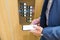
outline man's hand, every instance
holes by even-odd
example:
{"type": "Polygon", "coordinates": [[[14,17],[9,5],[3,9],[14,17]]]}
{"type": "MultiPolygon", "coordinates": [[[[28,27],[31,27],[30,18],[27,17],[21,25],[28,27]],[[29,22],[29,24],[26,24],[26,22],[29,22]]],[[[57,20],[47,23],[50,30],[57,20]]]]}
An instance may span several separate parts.
{"type": "Polygon", "coordinates": [[[38,19],[34,19],[31,23],[33,25],[40,25],[40,18],[36,18],[38,19]]]}
{"type": "Polygon", "coordinates": [[[36,36],[42,36],[42,33],[41,35],[43,28],[40,26],[34,26],[34,29],[30,30],[30,32],[31,32],[36,36]]]}
{"type": "Polygon", "coordinates": [[[34,19],[31,24],[34,25],[38,25],[33,27],[35,28],[31,30],[29,31],[31,32],[36,36],[41,36],[42,31],[43,29],[40,25],[40,18],[36,18],[38,19],[34,19]]]}

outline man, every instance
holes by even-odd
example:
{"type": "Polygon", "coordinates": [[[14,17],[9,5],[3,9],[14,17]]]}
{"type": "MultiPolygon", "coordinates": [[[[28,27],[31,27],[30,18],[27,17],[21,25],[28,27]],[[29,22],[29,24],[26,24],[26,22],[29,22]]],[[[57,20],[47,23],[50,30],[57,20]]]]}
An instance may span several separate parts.
{"type": "Polygon", "coordinates": [[[37,26],[34,26],[35,30],[30,30],[30,32],[32,32],[34,35],[36,35],[36,36],[41,36],[41,40],[60,40],[60,30],[59,29],[60,29],[60,0],[52,0],[51,2],[50,0],[44,0],[44,5],[43,5],[42,14],[41,14],[41,18],[38,18],[32,21],[32,23],[30,24],[37,25],[37,26]],[[49,4],[49,1],[50,1],[50,4],[49,4]],[[43,34],[43,35],[40,35],[43,34]],[[49,5],[51,5],[49,6],[49,5]],[[47,15],[48,14],[48,15],[47,15]],[[39,25],[40,24],[40,25],[39,25]]]}

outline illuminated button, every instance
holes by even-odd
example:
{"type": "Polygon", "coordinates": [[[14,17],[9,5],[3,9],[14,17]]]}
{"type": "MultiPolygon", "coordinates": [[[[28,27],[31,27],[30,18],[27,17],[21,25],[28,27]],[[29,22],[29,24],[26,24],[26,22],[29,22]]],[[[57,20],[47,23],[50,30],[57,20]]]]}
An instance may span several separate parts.
{"type": "Polygon", "coordinates": [[[30,8],[33,8],[31,5],[30,8]]]}
{"type": "Polygon", "coordinates": [[[26,11],[26,9],[23,10],[26,11]]]}
{"type": "Polygon", "coordinates": [[[32,20],[29,21],[32,22],[32,20]]]}
{"type": "Polygon", "coordinates": [[[32,16],[31,14],[30,17],[32,16]]]}
{"type": "Polygon", "coordinates": [[[30,11],[33,11],[31,8],[30,11]]]}
{"type": "Polygon", "coordinates": [[[32,18],[29,19],[32,20],[32,18]]]}
{"type": "Polygon", "coordinates": [[[26,14],[26,12],[23,13],[26,14]]]}
{"type": "Polygon", "coordinates": [[[23,4],[26,5],[26,3],[23,4]]]}
{"type": "Polygon", "coordinates": [[[23,16],[26,17],[26,15],[23,16]]]}
{"type": "Polygon", "coordinates": [[[32,14],[32,12],[29,13],[32,14]]]}
{"type": "Polygon", "coordinates": [[[30,22],[32,22],[32,18],[30,18],[30,22]]]}
{"type": "Polygon", "coordinates": [[[23,7],[26,8],[26,6],[23,7]]]}

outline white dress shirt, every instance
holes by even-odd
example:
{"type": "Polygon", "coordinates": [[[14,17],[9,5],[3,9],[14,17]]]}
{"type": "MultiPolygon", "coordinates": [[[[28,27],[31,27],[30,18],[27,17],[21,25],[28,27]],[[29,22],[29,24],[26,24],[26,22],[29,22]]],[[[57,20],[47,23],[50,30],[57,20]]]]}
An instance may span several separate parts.
{"type": "Polygon", "coordinates": [[[49,13],[53,0],[49,0],[47,7],[46,14],[46,23],[48,26],[48,21],[49,13]]]}

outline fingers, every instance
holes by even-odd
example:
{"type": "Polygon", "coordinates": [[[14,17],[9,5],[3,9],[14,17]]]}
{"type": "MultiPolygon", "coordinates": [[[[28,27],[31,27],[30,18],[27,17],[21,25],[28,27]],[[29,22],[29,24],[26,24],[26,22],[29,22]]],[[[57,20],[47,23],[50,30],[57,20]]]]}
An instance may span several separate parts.
{"type": "Polygon", "coordinates": [[[39,26],[34,26],[35,30],[40,30],[42,28],[39,26]]]}
{"type": "Polygon", "coordinates": [[[43,29],[41,26],[34,26],[33,28],[35,29],[30,30],[30,32],[37,36],[42,36],[44,34],[41,34],[43,29]]]}
{"type": "Polygon", "coordinates": [[[40,23],[40,20],[38,19],[34,19],[31,24],[37,25],[36,24],[40,23]]]}
{"type": "Polygon", "coordinates": [[[32,30],[29,31],[31,32],[35,33],[34,32],[38,33],[39,30],[40,33],[40,26],[34,26],[32,30]]]}
{"type": "Polygon", "coordinates": [[[40,26],[40,23],[36,24],[39,26],[40,26]]]}
{"type": "MultiPolygon", "coordinates": [[[[41,31],[37,30],[36,31],[36,27],[34,30],[30,30],[31,33],[33,33],[33,35],[38,36],[42,36],[41,31]]],[[[37,28],[38,28],[38,27],[37,26],[37,28]]]]}

